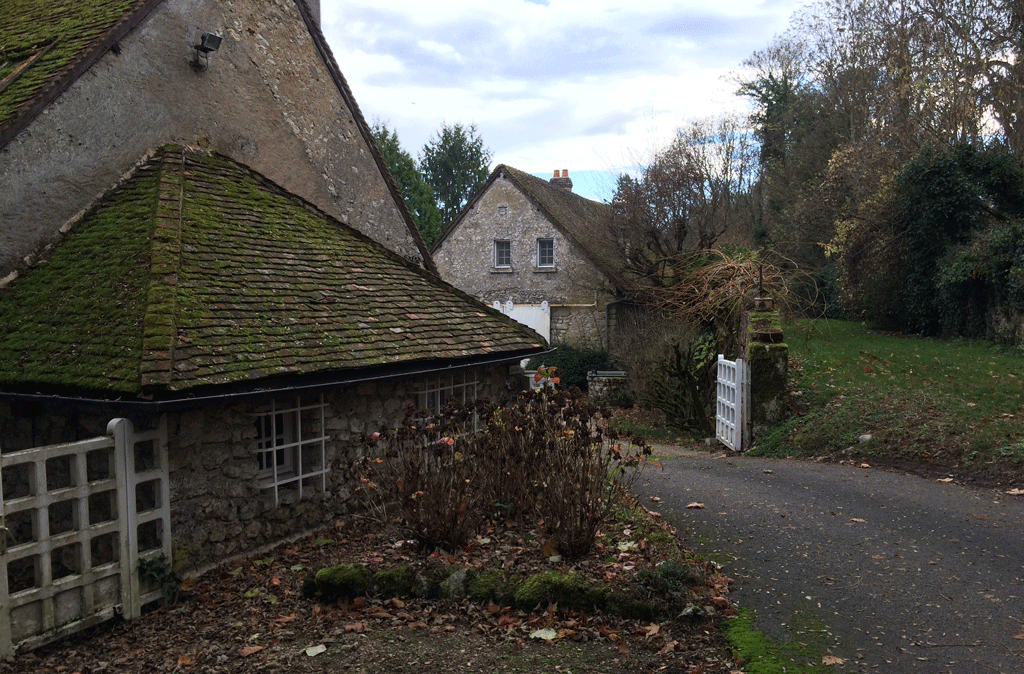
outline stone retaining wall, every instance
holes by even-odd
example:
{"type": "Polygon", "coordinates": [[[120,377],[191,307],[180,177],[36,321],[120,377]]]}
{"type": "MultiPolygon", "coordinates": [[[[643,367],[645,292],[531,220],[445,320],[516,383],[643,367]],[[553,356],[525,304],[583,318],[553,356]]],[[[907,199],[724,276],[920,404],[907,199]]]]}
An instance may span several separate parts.
{"type": "Polygon", "coordinates": [[[587,390],[589,399],[599,405],[609,404],[614,405],[623,404],[630,399],[629,386],[629,381],[625,372],[613,371],[606,372],[600,371],[590,371],[587,377],[587,390]]]}

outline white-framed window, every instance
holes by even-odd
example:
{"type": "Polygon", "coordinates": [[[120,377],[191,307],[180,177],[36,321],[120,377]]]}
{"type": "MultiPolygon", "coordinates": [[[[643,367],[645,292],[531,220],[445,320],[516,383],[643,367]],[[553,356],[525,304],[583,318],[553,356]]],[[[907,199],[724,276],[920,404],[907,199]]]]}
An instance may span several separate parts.
{"type": "Polygon", "coordinates": [[[327,408],[321,393],[313,396],[299,396],[287,401],[272,400],[268,408],[256,413],[254,422],[256,430],[255,457],[259,471],[258,482],[260,488],[273,490],[275,504],[280,504],[283,496],[290,492],[300,500],[306,492],[325,492],[328,468],[326,461],[326,444],[328,437],[325,429],[327,408]]]}
{"type": "Polygon", "coordinates": [[[462,404],[475,400],[478,396],[478,372],[470,367],[442,373],[426,377],[416,385],[417,405],[420,409],[425,410],[430,416],[437,415],[448,400],[453,399],[462,404]]]}
{"type": "Polygon", "coordinates": [[[554,243],[554,239],[548,238],[537,239],[537,267],[555,267],[554,243]]]}
{"type": "Polygon", "coordinates": [[[290,413],[277,412],[263,414],[257,417],[256,423],[257,431],[257,461],[260,471],[259,476],[261,480],[272,477],[276,474],[283,476],[294,474],[294,452],[287,449],[294,445],[294,435],[295,429],[294,414],[290,413]]]}
{"type": "Polygon", "coordinates": [[[498,268],[510,268],[512,263],[511,248],[511,241],[507,240],[494,240],[494,266],[498,268]]]}

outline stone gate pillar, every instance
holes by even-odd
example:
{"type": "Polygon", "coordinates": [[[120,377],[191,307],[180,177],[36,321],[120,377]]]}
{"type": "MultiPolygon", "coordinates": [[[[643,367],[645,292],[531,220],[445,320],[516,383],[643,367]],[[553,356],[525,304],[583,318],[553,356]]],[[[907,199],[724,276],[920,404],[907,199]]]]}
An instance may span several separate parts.
{"type": "Polygon", "coordinates": [[[752,310],[744,313],[741,320],[741,351],[748,364],[750,375],[750,434],[755,438],[768,427],[782,421],[785,413],[785,401],[788,372],[788,347],[784,340],[784,336],[779,316],[771,297],[756,297],[752,310]]]}

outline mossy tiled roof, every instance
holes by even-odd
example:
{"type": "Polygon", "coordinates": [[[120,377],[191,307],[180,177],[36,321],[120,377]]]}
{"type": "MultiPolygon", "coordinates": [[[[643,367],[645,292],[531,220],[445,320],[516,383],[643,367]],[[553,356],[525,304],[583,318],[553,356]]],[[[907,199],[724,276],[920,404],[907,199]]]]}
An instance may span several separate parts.
{"type": "Polygon", "coordinates": [[[73,77],[76,69],[83,65],[83,61],[102,54],[117,32],[143,6],[155,4],[152,0],[3,0],[0,4],[0,115],[0,137],[38,102],[73,77]]]}
{"type": "Polygon", "coordinates": [[[108,396],[161,396],[205,386],[254,382],[281,375],[319,375],[429,360],[460,359],[526,352],[544,347],[539,336],[288,193],[251,170],[224,157],[164,147],[107,196],[41,262],[0,290],[0,388],[11,391],[86,392],[108,396]]]}

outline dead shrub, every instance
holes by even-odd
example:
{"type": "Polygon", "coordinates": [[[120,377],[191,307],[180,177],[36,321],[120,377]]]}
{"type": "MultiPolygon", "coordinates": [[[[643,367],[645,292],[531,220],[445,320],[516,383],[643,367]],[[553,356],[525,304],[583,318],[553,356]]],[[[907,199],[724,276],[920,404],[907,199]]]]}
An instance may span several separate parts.
{"type": "Polygon", "coordinates": [[[411,412],[399,429],[383,430],[366,439],[368,451],[360,487],[382,513],[389,504],[397,508],[410,535],[425,544],[453,549],[464,546],[474,534],[481,532],[484,522],[500,515],[528,522],[542,522],[546,533],[557,541],[558,552],[571,559],[587,554],[599,528],[630,493],[631,486],[643,468],[651,449],[641,441],[625,441],[597,424],[599,410],[576,389],[530,391],[496,404],[483,400],[464,406],[450,402],[436,418],[426,420],[422,412],[411,412]]]}

